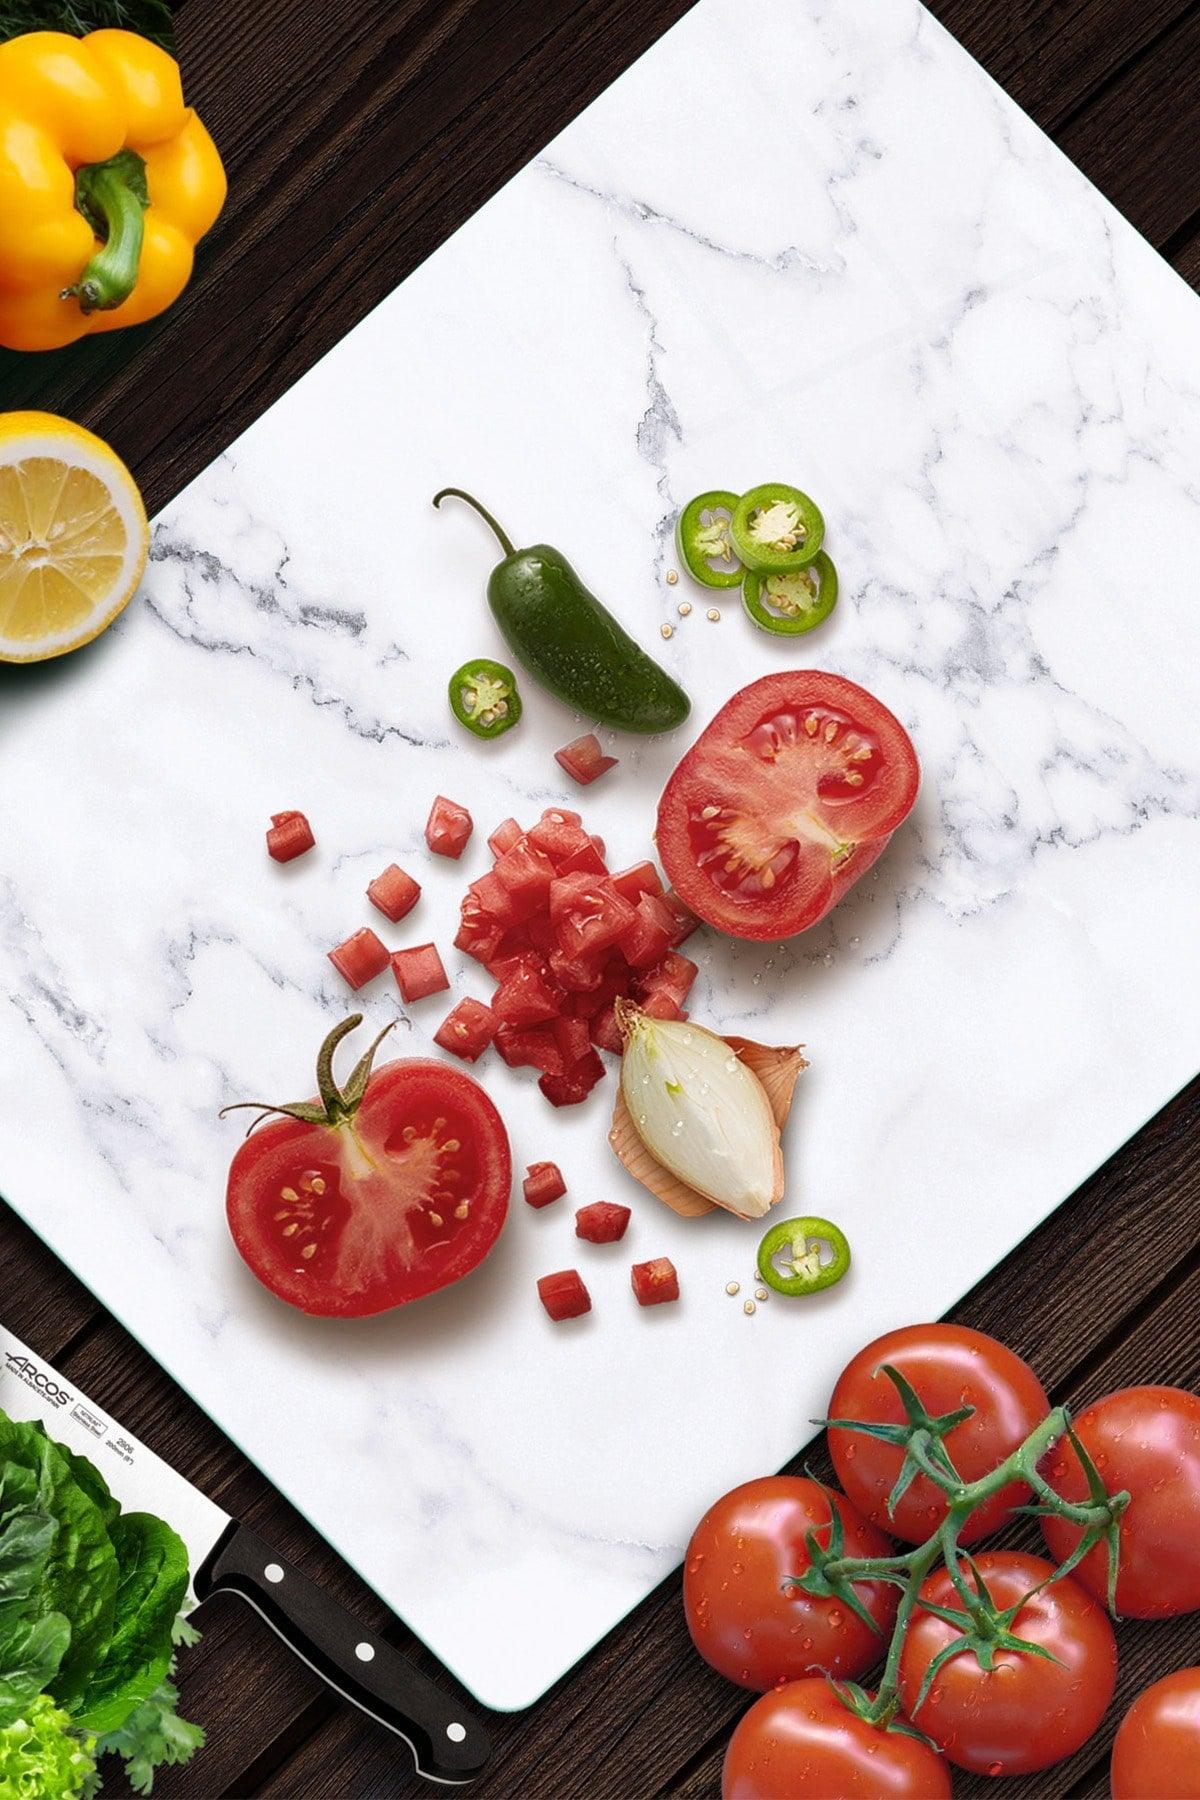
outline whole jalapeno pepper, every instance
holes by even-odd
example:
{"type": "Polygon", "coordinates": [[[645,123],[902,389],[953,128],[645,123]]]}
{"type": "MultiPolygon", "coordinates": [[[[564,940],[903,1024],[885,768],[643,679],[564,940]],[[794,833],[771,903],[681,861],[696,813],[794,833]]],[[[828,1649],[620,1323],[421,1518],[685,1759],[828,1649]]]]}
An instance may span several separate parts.
{"type": "Polygon", "coordinates": [[[507,642],[526,670],[554,695],[589,718],[619,730],[647,734],[668,731],[683,723],[691,707],[687,696],[677,683],[637,645],[616,619],[589,591],[561,552],[544,543],[517,550],[497,522],[473,496],[458,488],[444,488],[433,498],[435,507],[452,494],[478,511],[497,538],[505,555],[488,579],[488,601],[507,642]]]}

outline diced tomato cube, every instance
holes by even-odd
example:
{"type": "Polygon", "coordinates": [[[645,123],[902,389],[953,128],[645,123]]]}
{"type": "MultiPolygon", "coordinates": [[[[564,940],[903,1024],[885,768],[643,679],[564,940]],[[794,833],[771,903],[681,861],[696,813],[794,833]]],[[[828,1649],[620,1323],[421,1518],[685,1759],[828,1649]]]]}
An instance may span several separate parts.
{"type": "Polygon", "coordinates": [[[453,1008],[434,1035],[434,1041],[443,1048],[467,1061],[474,1062],[490,1044],[495,1034],[497,1022],[491,1008],[473,997],[464,997],[453,1008]]]}
{"type": "Polygon", "coordinates": [[[462,902],[460,927],[454,939],[454,946],[486,965],[498,950],[505,934],[501,923],[485,913],[476,896],[469,893],[462,902]]]}
{"type": "Polygon", "coordinates": [[[663,884],[653,863],[648,860],[613,874],[611,878],[614,887],[621,896],[635,906],[642,893],[657,895],[663,894],[663,884]]]}
{"type": "Polygon", "coordinates": [[[555,1019],[552,1027],[556,1041],[562,1054],[565,1068],[586,1059],[591,1047],[591,1042],[588,1023],[586,1019],[569,1015],[561,1015],[555,1019]]]}
{"type": "Polygon", "coordinates": [[[525,923],[531,945],[547,959],[555,949],[557,944],[556,935],[547,910],[537,914],[525,923]]]}
{"type": "Polygon", "coordinates": [[[314,847],[315,838],[306,816],[298,811],[286,811],[271,816],[271,825],[266,834],[267,849],[271,859],[281,863],[291,861],[314,847]]]}
{"type": "Polygon", "coordinates": [[[590,838],[582,828],[578,815],[568,813],[547,811],[527,834],[530,843],[550,857],[558,865],[569,856],[590,847],[590,838]]]}
{"type": "Polygon", "coordinates": [[[598,874],[607,874],[607,869],[603,856],[596,848],[596,840],[587,839],[583,844],[559,860],[557,867],[559,874],[579,872],[598,874]]]}
{"type": "Polygon", "coordinates": [[[381,973],[388,963],[389,953],[372,928],[362,928],[328,953],[330,961],[351,987],[356,990],[381,973]]]}
{"type": "Polygon", "coordinates": [[[640,993],[646,996],[659,995],[671,998],[678,1006],[685,1000],[698,974],[698,965],[691,959],[671,949],[651,967],[639,972],[635,985],[640,993]]]}
{"type": "Polygon", "coordinates": [[[576,1214],[576,1235],[580,1238],[596,1244],[619,1241],[624,1235],[631,1216],[631,1209],[618,1203],[596,1202],[578,1210],[576,1214]]]}
{"type": "Polygon", "coordinates": [[[558,936],[560,948],[568,955],[575,956],[607,947],[617,940],[635,918],[635,909],[617,893],[607,877],[577,873],[557,878],[550,888],[550,914],[558,936]]]}
{"type": "Polygon", "coordinates": [[[516,820],[510,817],[501,822],[489,836],[487,842],[494,855],[498,858],[519,842],[524,834],[516,820]]]}
{"type": "Polygon", "coordinates": [[[668,889],[663,896],[666,903],[671,909],[675,917],[676,924],[671,945],[676,948],[686,940],[698,926],[699,922],[696,917],[673,889],[668,889]]]}
{"type": "Polygon", "coordinates": [[[583,1315],[591,1310],[590,1295],[578,1272],[571,1269],[540,1278],[537,1283],[539,1297],[550,1318],[557,1322],[583,1315]]]}
{"type": "Polygon", "coordinates": [[[439,953],[433,942],[393,952],[391,959],[392,969],[403,999],[410,1003],[449,988],[449,982],[439,953]]]}
{"type": "Polygon", "coordinates": [[[589,1024],[591,1040],[599,1048],[613,1054],[620,1055],[623,1050],[623,1038],[617,1023],[614,1004],[609,1003],[593,1016],[589,1024]]]}
{"type": "Polygon", "coordinates": [[[634,1294],[642,1307],[678,1300],[680,1291],[677,1273],[669,1258],[659,1258],[632,1266],[631,1279],[634,1294]]]}
{"type": "Polygon", "coordinates": [[[528,918],[547,905],[550,886],[556,875],[555,865],[545,853],[529,843],[520,843],[501,855],[496,862],[492,876],[506,891],[517,917],[528,918]]]}
{"type": "Polygon", "coordinates": [[[548,1160],[528,1165],[523,1185],[524,1198],[529,1205],[539,1210],[566,1194],[567,1188],[558,1165],[548,1160]]]}
{"type": "Polygon", "coordinates": [[[641,1009],[648,1017],[672,1021],[681,1021],[688,1016],[669,995],[661,993],[651,993],[641,1003],[641,1009]]]}
{"type": "Polygon", "coordinates": [[[555,760],[575,780],[582,785],[588,785],[617,763],[618,759],[604,754],[601,744],[594,733],[586,733],[555,752],[555,760]]]}
{"type": "Polygon", "coordinates": [[[467,808],[439,794],[434,801],[426,824],[425,835],[429,849],[434,853],[454,859],[459,858],[473,830],[473,820],[467,808]]]}
{"type": "Polygon", "coordinates": [[[566,989],[572,992],[584,992],[596,989],[600,984],[602,977],[602,967],[597,957],[588,955],[568,956],[558,949],[552,949],[549,956],[549,966],[557,981],[566,989]]]}
{"type": "Polygon", "coordinates": [[[483,912],[506,928],[518,922],[518,912],[509,891],[500,880],[493,869],[468,884],[468,895],[473,896],[483,912]]]}
{"type": "Polygon", "coordinates": [[[644,893],[638,897],[635,917],[618,941],[621,952],[632,968],[642,968],[658,962],[665,956],[671,945],[675,922],[673,913],[660,896],[644,893]]]}
{"type": "Polygon", "coordinates": [[[550,1021],[558,1016],[562,989],[556,992],[537,969],[526,963],[514,967],[503,977],[491,1004],[500,1023],[520,1028],[550,1021]]]}
{"type": "Polygon", "coordinates": [[[545,1097],[558,1107],[580,1103],[604,1076],[604,1066],[593,1049],[588,1055],[557,1074],[548,1071],[543,1074],[538,1084],[545,1097]]]}
{"type": "Polygon", "coordinates": [[[498,1026],[495,1038],[496,1048],[505,1062],[511,1067],[534,1067],[542,1072],[543,1078],[561,1076],[564,1068],[563,1059],[552,1030],[544,1025],[522,1028],[503,1023],[498,1026]]]}
{"type": "Polygon", "coordinates": [[[397,865],[391,864],[367,886],[367,895],[372,904],[394,923],[399,922],[412,909],[421,893],[421,886],[397,865]]]}

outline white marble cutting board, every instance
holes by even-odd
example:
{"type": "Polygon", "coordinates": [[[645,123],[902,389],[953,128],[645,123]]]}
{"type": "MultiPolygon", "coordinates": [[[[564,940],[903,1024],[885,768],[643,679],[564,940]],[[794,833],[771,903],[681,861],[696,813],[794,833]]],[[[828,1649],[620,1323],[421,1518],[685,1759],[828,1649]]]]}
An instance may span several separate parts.
{"type": "MultiPolygon", "coordinates": [[[[777,1468],[803,1443],[845,1356],[884,1327],[942,1312],[1162,1104],[1200,1065],[1195,896],[1200,892],[1200,313],[1195,298],[913,0],[756,0],[752,31],[739,0],[706,0],[177,500],[159,521],[143,598],[97,648],[42,676],[6,680],[0,717],[0,1191],[485,1703],[526,1706],[675,1565],[703,1506],[735,1480],[777,1468]],[[581,727],[526,681],[527,720],[498,746],[477,747],[449,724],[443,683],[465,655],[500,649],[482,594],[495,551],[479,521],[428,502],[447,481],[474,487],[519,540],[556,542],[693,694],[693,720],[673,741],[612,743],[622,762],[583,802],[620,863],[646,854],[657,791],[679,752],[738,684],[807,659],[866,683],[906,720],[925,780],[913,821],[831,920],[785,947],[696,939],[695,1015],[729,1029],[808,1045],[812,1061],[788,1134],[789,1210],[831,1213],[854,1241],[853,1278],[815,1303],[770,1302],[749,1319],[724,1284],[749,1277],[758,1230],[725,1216],[681,1222],[628,1183],[604,1144],[612,1080],[583,1108],[559,1114],[493,1056],[477,1067],[509,1120],[516,1162],[556,1157],[572,1198],[537,1215],[520,1202],[491,1261],[461,1287],[393,1316],[343,1327],[285,1312],[245,1274],[225,1235],[222,1187],[240,1127],[215,1115],[231,1098],[304,1096],[317,1040],[348,1003],[324,951],[373,916],[362,889],[393,858],[426,883],[421,907],[388,940],[450,942],[462,885],[485,867],[484,833],[504,815],[577,800],[550,753],[581,727]],[[716,626],[698,608],[665,646],[658,632],[688,588],[665,586],[673,514],[698,489],[795,479],[823,504],[844,594],[833,620],[800,647],[774,644],[727,602],[716,626]],[[462,866],[426,857],[421,826],[436,790],[468,801],[480,827],[462,866]],[[595,1308],[577,1328],[552,1327],[536,1302],[535,1277],[578,1262],[595,1308]],[[627,1242],[606,1251],[576,1244],[572,1206],[603,1196],[635,1206],[627,1242]],[[267,814],[294,805],[311,815],[319,851],[282,871],[263,854],[267,814]],[[659,1254],[678,1262],[683,1302],[646,1315],[628,1291],[629,1261],[659,1254]]],[[[412,1008],[395,1048],[424,1053],[445,1009],[439,998],[412,1008]]],[[[376,1025],[399,1005],[387,977],[362,996],[376,1025]]],[[[486,995],[480,970],[453,959],[455,985],[486,995]]]]}

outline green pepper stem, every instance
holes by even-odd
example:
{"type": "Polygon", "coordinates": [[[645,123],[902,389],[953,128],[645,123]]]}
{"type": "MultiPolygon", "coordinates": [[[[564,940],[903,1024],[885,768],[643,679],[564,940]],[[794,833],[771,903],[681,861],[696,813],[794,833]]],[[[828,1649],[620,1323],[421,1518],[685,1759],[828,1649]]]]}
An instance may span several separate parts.
{"type": "Polygon", "coordinates": [[[144,215],[149,202],[144,160],[134,152],[126,149],[106,162],[81,166],[76,172],[75,205],[105,244],[89,260],[76,283],[64,290],[62,298],[76,297],[83,313],[115,309],[128,299],[137,282],[144,236],[144,215]]]}
{"type": "Polygon", "coordinates": [[[485,521],[491,529],[499,542],[506,557],[515,554],[514,545],[493,516],[479,501],[466,491],[455,487],[448,487],[439,491],[433,498],[433,506],[438,509],[443,499],[448,496],[460,498],[474,509],[485,521]]]}

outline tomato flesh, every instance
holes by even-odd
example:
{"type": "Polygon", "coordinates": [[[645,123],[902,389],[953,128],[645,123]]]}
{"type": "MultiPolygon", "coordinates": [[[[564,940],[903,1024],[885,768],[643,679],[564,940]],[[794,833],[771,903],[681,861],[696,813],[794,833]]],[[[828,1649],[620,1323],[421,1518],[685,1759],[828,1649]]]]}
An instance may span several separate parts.
{"type": "Polygon", "coordinates": [[[604,754],[601,744],[595,734],[589,733],[581,736],[555,752],[555,759],[572,778],[582,785],[589,784],[618,763],[618,759],[604,754]]]}
{"type": "Polygon", "coordinates": [[[494,1038],[497,1022],[491,1008],[472,997],[465,997],[453,1008],[435,1034],[434,1041],[440,1046],[466,1061],[476,1061],[494,1038]]]}
{"type": "Polygon", "coordinates": [[[272,815],[271,827],[266,834],[267,852],[273,860],[283,863],[295,859],[315,846],[315,838],[308,820],[302,812],[292,810],[272,815]]]}
{"type": "Polygon", "coordinates": [[[615,1203],[596,1202],[577,1210],[575,1230],[577,1237],[596,1244],[615,1242],[623,1238],[631,1216],[631,1209],[615,1203]]]}
{"type": "Polygon", "coordinates": [[[1113,1746],[1110,1783],[1112,1800],[1194,1800],[1200,1792],[1200,1667],[1178,1669],[1144,1690],[1131,1705],[1118,1730],[1113,1746]]]}
{"type": "Polygon", "coordinates": [[[680,1291],[678,1276],[674,1266],[670,1259],[664,1257],[633,1265],[631,1272],[631,1284],[639,1305],[643,1307],[673,1302],[679,1299],[680,1291]]]}
{"type": "Polygon", "coordinates": [[[495,857],[499,857],[521,840],[524,835],[518,822],[510,817],[501,822],[487,838],[487,842],[495,857]]]}
{"type": "Polygon", "coordinates": [[[410,1003],[448,989],[449,981],[438,950],[433,942],[394,952],[391,957],[391,964],[398,987],[405,1002],[410,1003]]]}
{"type": "Polygon", "coordinates": [[[438,795],[433,802],[425,830],[426,841],[431,852],[456,860],[460,857],[473,829],[472,816],[466,808],[444,796],[438,795]]]}
{"type": "MultiPolygon", "coordinates": [[[[1123,1389],[1094,1403],[1073,1420],[1075,1431],[1093,1459],[1110,1494],[1126,1489],[1132,1498],[1119,1524],[1120,1551],[1116,1595],[1117,1611],[1123,1616],[1162,1618],[1200,1609],[1200,1398],[1188,1391],[1160,1385],[1123,1389]]],[[[1062,1496],[1078,1502],[1087,1498],[1087,1481],[1072,1444],[1063,1439],[1043,1462],[1041,1471],[1062,1496]]],[[[1103,1601],[1107,1591],[1107,1555],[1103,1546],[1096,1546],[1074,1571],[1074,1578],[1103,1601]]],[[[1079,1542],[1080,1529],[1060,1518],[1041,1520],[1045,1539],[1054,1557],[1063,1560],[1079,1542]]]]}
{"type": "Polygon", "coordinates": [[[559,1322],[586,1314],[591,1310],[590,1295],[578,1271],[571,1269],[540,1278],[537,1283],[538,1293],[546,1312],[553,1321],[559,1322]]]}
{"type": "Polygon", "coordinates": [[[920,776],[912,744],[898,720],[867,691],[835,675],[803,670],[768,676],[739,691],[720,712],[670,776],[658,808],[658,841],[665,869],[685,904],[703,920],[732,935],[755,940],[790,936],[815,924],[869,868],[913,806],[920,776]]]}
{"type": "Polygon", "coordinates": [[[926,1745],[903,1733],[885,1731],[856,1717],[840,1701],[824,1679],[812,1678],[792,1682],[760,1697],[740,1721],[725,1755],[721,1800],[951,1800],[951,1781],[943,1760],[926,1745]]]}
{"type": "Polygon", "coordinates": [[[367,886],[367,895],[372,904],[393,923],[399,922],[410,911],[420,897],[421,889],[419,884],[396,864],[391,864],[367,886]]]}
{"type": "Polygon", "coordinates": [[[560,1198],[566,1193],[567,1187],[558,1165],[549,1160],[528,1165],[523,1187],[524,1197],[527,1203],[536,1209],[540,1209],[560,1198]]]}
{"type": "Polygon", "coordinates": [[[369,928],[362,928],[328,953],[329,959],[351,988],[357,990],[380,974],[388,965],[389,953],[375,932],[369,928]]]}
{"type": "MultiPolygon", "coordinates": [[[[908,1717],[959,1767],[994,1776],[1030,1773],[1047,1767],[1076,1752],[1098,1728],[1114,1692],[1117,1662],[1116,1641],[1106,1613],[1070,1576],[1040,1588],[1053,1575],[1053,1566],[1041,1558],[1014,1552],[981,1552],[974,1561],[998,1610],[1023,1602],[1010,1627],[1017,1637],[1048,1650],[1053,1660],[1015,1649],[997,1648],[992,1669],[986,1671],[970,1649],[952,1657],[938,1670],[922,1704],[917,1708],[922,1682],[931,1663],[944,1648],[962,1639],[958,1628],[917,1606],[906,1634],[897,1677],[901,1700],[908,1717]]],[[[943,1568],[930,1575],[921,1587],[920,1598],[947,1609],[961,1606],[948,1572],[943,1568]]]]}
{"type": "Polygon", "coordinates": [[[236,1246],[254,1275],[284,1302],[311,1314],[357,1317],[388,1310],[440,1289],[470,1272],[492,1248],[506,1218],[511,1180],[510,1150],[503,1122],[485,1092],[466,1074],[441,1063],[399,1060],[374,1073],[352,1123],[334,1127],[281,1117],[254,1132],[233,1158],[227,1192],[227,1217],[236,1246]]]}

